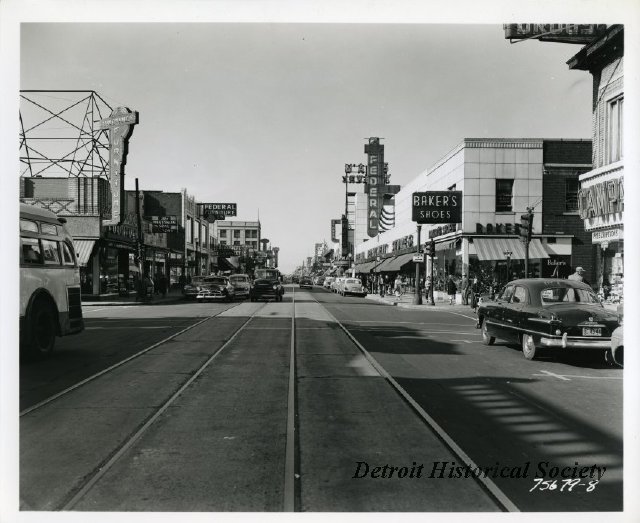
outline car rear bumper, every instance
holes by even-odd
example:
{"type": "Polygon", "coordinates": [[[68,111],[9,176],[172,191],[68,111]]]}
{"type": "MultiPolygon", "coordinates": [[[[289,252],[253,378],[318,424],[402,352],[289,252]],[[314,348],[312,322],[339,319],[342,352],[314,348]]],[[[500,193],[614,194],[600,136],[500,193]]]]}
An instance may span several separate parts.
{"type": "Polygon", "coordinates": [[[591,338],[573,338],[565,335],[560,337],[540,337],[540,344],[542,347],[563,348],[586,349],[608,349],[611,345],[611,338],[599,338],[595,339],[591,338]]]}

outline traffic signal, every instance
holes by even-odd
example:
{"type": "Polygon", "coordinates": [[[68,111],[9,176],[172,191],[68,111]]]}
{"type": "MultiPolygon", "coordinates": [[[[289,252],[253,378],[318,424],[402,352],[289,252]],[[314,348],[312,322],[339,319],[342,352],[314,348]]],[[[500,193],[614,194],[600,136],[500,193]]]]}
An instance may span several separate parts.
{"type": "Polygon", "coordinates": [[[430,257],[433,257],[435,254],[435,240],[431,240],[425,243],[425,254],[430,257]]]}
{"type": "Polygon", "coordinates": [[[530,242],[532,234],[532,224],[533,214],[522,214],[521,217],[520,235],[523,242],[530,242]]]}

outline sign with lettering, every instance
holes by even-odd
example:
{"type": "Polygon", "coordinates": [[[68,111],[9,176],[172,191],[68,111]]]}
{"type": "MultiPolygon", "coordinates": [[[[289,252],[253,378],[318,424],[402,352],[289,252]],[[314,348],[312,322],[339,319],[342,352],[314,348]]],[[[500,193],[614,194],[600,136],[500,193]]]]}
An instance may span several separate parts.
{"type": "Polygon", "coordinates": [[[412,220],[420,224],[453,223],[462,223],[462,191],[428,191],[426,192],[415,192],[412,196],[412,220]]]}
{"type": "Polygon", "coordinates": [[[364,151],[368,155],[365,192],[368,195],[367,200],[367,233],[370,237],[374,237],[380,232],[380,216],[382,212],[384,203],[384,196],[389,193],[394,194],[399,191],[392,192],[389,185],[388,164],[384,162],[384,145],[380,144],[378,137],[370,137],[364,151]]]}
{"type": "Polygon", "coordinates": [[[601,217],[609,214],[620,213],[624,212],[624,186],[623,177],[608,180],[585,187],[580,188],[578,192],[578,208],[580,216],[583,220],[597,217],[601,217]]]}
{"type": "Polygon", "coordinates": [[[177,216],[150,216],[151,221],[152,229],[152,233],[163,233],[178,232],[178,221],[177,216]]]}
{"type": "Polygon", "coordinates": [[[458,230],[458,224],[452,223],[433,228],[429,230],[428,235],[430,239],[445,235],[458,230]]]}
{"type": "Polygon", "coordinates": [[[98,128],[109,131],[109,162],[108,179],[111,189],[112,201],[111,218],[102,222],[106,226],[121,224],[123,218],[121,206],[125,199],[124,180],[124,168],[128,147],[128,142],[134,125],[138,123],[138,111],[131,111],[125,107],[118,107],[111,113],[110,117],[97,122],[98,128]]]}
{"type": "Polygon", "coordinates": [[[623,239],[623,229],[619,228],[608,229],[595,231],[592,232],[592,243],[604,243],[612,241],[617,241],[623,239]]]}
{"type": "Polygon", "coordinates": [[[506,24],[503,26],[505,31],[505,39],[515,40],[535,38],[544,41],[584,44],[593,41],[606,31],[607,26],[603,24],[540,24],[527,23],[523,24],[506,24]]]}
{"type": "Polygon", "coordinates": [[[228,216],[237,216],[237,203],[199,203],[202,210],[204,218],[209,215],[228,216]]]}

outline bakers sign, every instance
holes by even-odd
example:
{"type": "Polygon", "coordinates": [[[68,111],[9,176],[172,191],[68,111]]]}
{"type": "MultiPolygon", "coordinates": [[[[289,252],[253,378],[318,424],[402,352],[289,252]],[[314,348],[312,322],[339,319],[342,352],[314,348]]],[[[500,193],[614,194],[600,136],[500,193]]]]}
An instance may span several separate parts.
{"type": "Polygon", "coordinates": [[[419,224],[462,223],[462,191],[428,191],[426,192],[415,192],[412,196],[412,221],[417,222],[419,224]]]}

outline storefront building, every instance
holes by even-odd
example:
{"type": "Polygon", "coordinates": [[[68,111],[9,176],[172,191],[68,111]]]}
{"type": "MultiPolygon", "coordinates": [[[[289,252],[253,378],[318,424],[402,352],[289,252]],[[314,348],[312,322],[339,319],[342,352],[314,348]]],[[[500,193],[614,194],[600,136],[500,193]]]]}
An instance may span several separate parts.
{"type": "MultiPolygon", "coordinates": [[[[521,217],[531,207],[533,214],[533,236],[529,246],[529,276],[565,276],[579,260],[588,259],[592,250],[591,242],[581,234],[582,224],[577,212],[566,200],[575,201],[579,174],[590,169],[591,144],[589,140],[500,139],[465,139],[431,168],[402,188],[395,198],[395,227],[370,240],[356,245],[356,270],[363,276],[404,274],[410,285],[416,273],[413,258],[417,242],[417,225],[412,220],[412,196],[413,192],[457,190],[463,193],[462,222],[438,225],[423,225],[421,231],[421,245],[430,240],[435,241],[434,278],[437,290],[442,289],[449,274],[459,279],[465,274],[471,277],[477,276],[486,284],[498,285],[514,278],[524,276],[525,248],[519,237],[521,217]],[[544,201],[543,195],[547,186],[554,187],[557,197],[544,201]]],[[[423,263],[420,273],[424,276],[427,263],[423,263]]]]}
{"type": "Polygon", "coordinates": [[[595,267],[595,283],[606,298],[616,301],[623,299],[624,265],[624,157],[623,138],[624,74],[624,25],[611,25],[600,38],[587,45],[568,62],[570,69],[589,71],[593,77],[593,100],[592,107],[593,129],[593,169],[580,176],[580,189],[578,195],[578,209],[586,231],[592,235],[592,242],[598,246],[595,267]]]}

